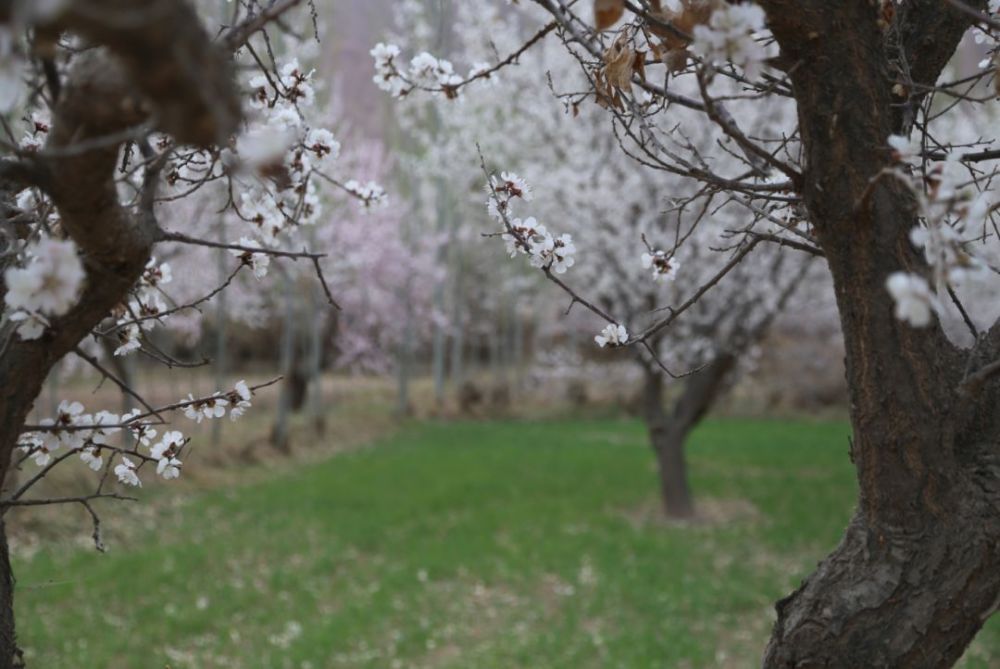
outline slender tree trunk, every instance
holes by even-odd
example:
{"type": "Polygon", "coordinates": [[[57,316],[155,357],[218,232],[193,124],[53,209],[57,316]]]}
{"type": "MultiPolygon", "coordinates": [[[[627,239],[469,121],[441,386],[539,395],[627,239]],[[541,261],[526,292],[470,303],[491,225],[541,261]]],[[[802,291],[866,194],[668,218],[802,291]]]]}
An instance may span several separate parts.
{"type": "Polygon", "coordinates": [[[523,385],[525,351],[524,350],[525,337],[524,330],[524,320],[519,312],[516,308],[512,311],[513,325],[513,332],[512,355],[515,378],[515,387],[519,388],[523,385]]]}
{"type": "MultiPolygon", "coordinates": [[[[215,340],[215,350],[214,373],[216,389],[221,391],[224,387],[227,370],[227,338],[226,334],[227,318],[226,291],[222,291],[217,297],[215,340]]],[[[225,281],[228,273],[226,265],[230,255],[221,249],[216,253],[217,271],[217,278],[220,285],[225,281]]],[[[218,447],[222,439],[223,421],[215,419],[212,423],[212,431],[211,440],[213,447],[218,447]]],[[[224,218],[220,218],[217,231],[217,238],[220,243],[226,243],[226,235],[224,218]]]]}
{"type": "Polygon", "coordinates": [[[397,414],[401,416],[407,416],[411,414],[412,408],[410,397],[410,381],[413,352],[413,332],[414,328],[413,319],[412,304],[409,298],[409,287],[405,286],[401,295],[405,305],[405,316],[404,331],[402,339],[399,343],[397,351],[397,414]]]}
{"type": "Polygon", "coordinates": [[[668,518],[681,520],[694,518],[695,511],[689,484],[685,451],[687,431],[664,424],[651,423],[649,427],[650,439],[656,458],[664,513],[668,518]]]}
{"type": "Polygon", "coordinates": [[[319,310],[323,309],[314,290],[311,294],[311,303],[314,315],[310,332],[309,368],[308,375],[309,394],[308,399],[310,420],[317,434],[321,435],[325,433],[326,425],[325,408],[323,402],[322,376],[323,372],[323,337],[326,330],[324,323],[326,316],[319,310]]]}
{"type": "Polygon", "coordinates": [[[656,368],[644,367],[643,412],[649,432],[651,445],[656,456],[664,511],[668,518],[683,520],[693,518],[695,510],[688,480],[685,447],[688,436],[715,402],[737,360],[736,354],[723,352],[717,355],[715,359],[701,370],[687,379],[679,397],[674,403],[669,413],[665,410],[663,392],[663,372],[656,368]]]}
{"type": "Polygon", "coordinates": [[[643,411],[652,447],[657,463],[663,509],[668,518],[679,520],[694,518],[694,508],[689,485],[684,449],[684,444],[689,427],[671,422],[670,418],[664,408],[663,387],[663,376],[661,370],[646,368],[644,378],[643,401],[643,411]]]}
{"type": "Polygon", "coordinates": [[[453,391],[460,388],[464,379],[465,334],[462,319],[461,263],[457,250],[452,250],[452,285],[451,351],[449,369],[449,374],[453,391]]]}
{"type": "Polygon", "coordinates": [[[296,336],[293,285],[292,277],[284,276],[284,289],[285,311],[281,341],[280,358],[281,371],[285,377],[285,381],[282,385],[277,413],[271,434],[271,445],[278,450],[286,454],[292,451],[289,436],[289,423],[291,410],[293,405],[295,357],[295,340],[296,336]]]}
{"type": "Polygon", "coordinates": [[[0,669],[15,669],[24,667],[23,657],[15,636],[14,605],[14,589],[15,583],[11,566],[5,523],[0,517],[0,648],[4,649],[4,653],[0,657],[0,669]]]}
{"type": "MultiPolygon", "coordinates": [[[[447,344],[447,337],[446,324],[438,317],[434,325],[432,345],[432,368],[435,404],[439,409],[443,406],[445,398],[445,383],[447,344]]],[[[437,224],[439,230],[445,228],[452,229],[449,222],[450,214],[450,203],[446,183],[440,179],[437,184],[436,200],[437,224]]],[[[438,312],[438,316],[443,315],[446,307],[445,300],[446,277],[442,277],[434,286],[433,299],[434,309],[438,312]]],[[[446,249],[437,249],[437,259],[439,263],[444,263],[446,249]]],[[[439,125],[435,114],[435,126],[439,125]]]]}

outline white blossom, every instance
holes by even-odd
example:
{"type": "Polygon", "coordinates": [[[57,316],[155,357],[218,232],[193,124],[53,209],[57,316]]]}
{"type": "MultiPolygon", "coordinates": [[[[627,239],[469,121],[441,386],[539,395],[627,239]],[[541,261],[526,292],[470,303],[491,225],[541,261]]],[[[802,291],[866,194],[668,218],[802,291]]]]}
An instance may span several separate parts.
{"type": "Polygon", "coordinates": [[[100,454],[100,450],[96,447],[85,447],[80,453],[80,458],[92,471],[99,471],[103,464],[103,458],[100,454]]]}
{"type": "Polygon", "coordinates": [[[311,106],[314,102],[315,96],[314,90],[309,81],[312,77],[313,71],[306,72],[302,70],[297,59],[293,59],[282,66],[280,74],[284,97],[295,105],[305,107],[311,106]]]}
{"type": "Polygon", "coordinates": [[[159,460],[156,468],[157,474],[166,480],[169,480],[178,478],[180,474],[181,461],[175,458],[166,458],[166,457],[159,460]]]}
{"type": "Polygon", "coordinates": [[[141,482],[136,472],[136,465],[128,458],[122,455],[122,462],[114,467],[114,472],[118,480],[123,484],[135,487],[141,487],[141,482]]]}
{"type": "Polygon", "coordinates": [[[887,143],[892,150],[893,156],[896,160],[906,160],[920,155],[922,150],[921,143],[917,138],[909,138],[899,135],[892,134],[887,139],[887,143]]]}
{"type": "Polygon", "coordinates": [[[193,395],[189,394],[187,400],[189,403],[184,409],[185,416],[190,419],[200,423],[205,419],[220,418],[224,416],[228,402],[220,396],[215,396],[200,400],[195,400],[193,395]]]}
{"type": "Polygon", "coordinates": [[[321,128],[316,128],[309,131],[304,142],[304,147],[318,156],[322,160],[331,162],[337,159],[340,153],[341,146],[334,136],[329,130],[321,128]]]}
{"type": "Polygon", "coordinates": [[[649,253],[644,253],[641,257],[641,264],[644,269],[651,269],[654,280],[661,281],[671,281],[675,279],[681,263],[675,258],[660,250],[656,250],[649,253]]]}
{"type": "MultiPolygon", "coordinates": [[[[229,252],[238,258],[245,264],[250,267],[255,277],[260,280],[266,276],[270,262],[270,256],[264,253],[259,253],[238,249],[234,249],[229,252]]],[[[238,243],[239,246],[251,248],[260,248],[260,245],[255,241],[246,237],[241,237],[238,243]]]]}
{"type": "Polygon", "coordinates": [[[16,330],[20,338],[24,340],[32,340],[40,338],[49,324],[47,320],[38,313],[26,312],[13,312],[9,317],[12,322],[19,323],[16,330]]]}
{"type": "Polygon", "coordinates": [[[511,197],[518,197],[527,202],[531,201],[533,197],[533,192],[531,187],[523,178],[512,172],[502,172],[498,181],[494,176],[493,181],[493,190],[499,193],[505,193],[511,197]]]}
{"type": "Polygon", "coordinates": [[[377,183],[372,181],[362,184],[356,180],[352,179],[344,183],[344,188],[356,197],[361,200],[366,207],[382,204],[386,202],[386,195],[384,189],[377,183]]]}
{"type": "Polygon", "coordinates": [[[141,348],[140,329],[137,324],[129,324],[123,328],[119,329],[116,334],[120,345],[114,351],[114,356],[123,356],[141,348]]]}
{"type": "Polygon", "coordinates": [[[28,433],[20,436],[18,445],[32,460],[36,465],[41,467],[50,463],[52,459],[51,454],[61,446],[51,433],[40,434],[36,433],[28,433]]]}
{"type": "Polygon", "coordinates": [[[107,445],[111,435],[119,432],[120,428],[114,427],[98,427],[101,426],[108,426],[120,424],[121,420],[119,416],[113,413],[102,410],[95,414],[91,423],[95,428],[89,434],[88,439],[92,444],[99,445],[107,445]]]}
{"type": "Polygon", "coordinates": [[[764,27],[765,15],[760,7],[752,3],[741,3],[737,4],[724,4],[713,11],[708,25],[696,25],[692,32],[693,40],[691,51],[713,65],[728,61],[744,70],[745,74],[752,79],[757,77],[760,71],[760,66],[767,56],[766,49],[754,39],[754,35],[764,27]]]}
{"type": "Polygon", "coordinates": [[[933,313],[940,310],[940,305],[936,296],[931,290],[926,280],[919,276],[903,272],[896,272],[889,276],[886,285],[895,302],[895,315],[897,319],[904,321],[915,327],[927,327],[931,322],[933,313]]]}
{"type": "Polygon", "coordinates": [[[151,258],[146,265],[141,281],[146,286],[153,288],[165,285],[171,283],[172,279],[172,270],[169,263],[158,263],[155,258],[151,258]]]}
{"type": "Polygon", "coordinates": [[[185,442],[183,434],[178,431],[169,431],[164,434],[161,440],[150,448],[150,456],[155,459],[159,460],[165,457],[172,457],[179,453],[185,442]]]}
{"type": "Polygon", "coordinates": [[[41,334],[38,329],[46,323],[44,317],[59,316],[69,311],[76,301],[85,276],[83,267],[73,242],[45,238],[26,247],[25,252],[29,259],[25,266],[7,269],[3,276],[8,290],[4,300],[10,309],[31,315],[13,319],[22,322],[18,332],[28,339],[37,338],[41,334]]]}
{"type": "Polygon", "coordinates": [[[595,336],[595,341],[599,347],[611,346],[611,347],[624,345],[628,340],[628,336],[626,328],[622,325],[618,324],[608,324],[599,335],[595,336]]]}
{"type": "Polygon", "coordinates": [[[230,409],[230,419],[234,421],[243,415],[246,410],[252,406],[251,402],[252,394],[245,380],[240,380],[235,385],[234,393],[235,398],[230,409]]]}
{"type": "Polygon", "coordinates": [[[391,44],[379,43],[369,52],[375,62],[375,73],[373,80],[378,87],[394,97],[400,97],[405,91],[407,87],[406,83],[396,68],[395,59],[401,54],[398,46],[391,44]]]}

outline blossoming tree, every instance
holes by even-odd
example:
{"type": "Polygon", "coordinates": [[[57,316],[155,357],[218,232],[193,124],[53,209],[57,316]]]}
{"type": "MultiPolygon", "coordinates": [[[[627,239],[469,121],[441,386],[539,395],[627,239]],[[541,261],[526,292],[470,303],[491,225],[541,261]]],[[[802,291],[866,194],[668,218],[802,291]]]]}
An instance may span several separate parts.
{"type": "MultiPolygon", "coordinates": [[[[992,118],[976,112],[992,102],[999,3],[982,0],[818,0],[741,2],[717,0],[533,0],[547,22],[522,48],[554,38],[576,59],[588,82],[580,97],[605,107],[623,147],[644,165],[692,181],[698,189],[754,212],[729,245],[730,259],[680,306],[655,316],[646,328],[632,333],[614,308],[605,310],[562,273],[570,247],[561,237],[500,214],[515,249],[533,256],[545,276],[609,324],[600,337],[604,344],[648,349],[662,330],[676,327],[724,277],[765,246],[823,257],[832,274],[845,344],[853,436],[849,453],[858,473],[859,503],[841,542],[794,593],[777,603],[777,620],[763,660],[766,667],[943,667],[953,665],[1000,600],[1000,516],[1000,428],[994,411],[1000,395],[1000,325],[963,306],[963,295],[981,278],[995,272],[994,162],[1000,155],[991,138],[992,118]],[[796,106],[796,125],[757,132],[746,124],[746,110],[785,99],[796,106]],[[959,72],[946,67],[967,33],[974,32],[988,54],[975,72],[959,72]],[[709,126],[736,160],[716,162],[690,138],[709,126]],[[943,324],[955,317],[968,331],[964,345],[943,324]]],[[[463,88],[516,60],[517,54],[461,75],[450,66],[423,57],[407,64],[399,52],[384,48],[376,53],[381,84],[398,95],[423,90],[460,99],[463,88]]],[[[514,180],[493,182],[498,202],[517,201],[524,189],[514,180]]]]}
{"type": "MultiPolygon", "coordinates": [[[[98,502],[125,498],[149,476],[172,480],[181,475],[189,440],[170,421],[235,419],[250,407],[254,393],[269,384],[241,382],[202,398],[190,394],[167,406],[153,406],[91,351],[90,340],[109,342],[117,355],[141,355],[174,367],[193,364],[170,356],[148,336],[150,330],[207,302],[248,273],[261,280],[277,264],[297,263],[310,269],[330,308],[335,308],[334,292],[323,273],[322,254],[306,250],[310,231],[322,223],[324,201],[342,196],[372,207],[384,198],[378,184],[339,178],[336,167],[339,142],[314,119],[313,73],[280,47],[303,38],[286,34],[279,17],[314,26],[308,12],[290,13],[302,0],[232,3],[210,32],[191,3],[185,1],[53,0],[45,2],[14,1],[0,5],[0,259],[0,480],[16,469],[28,469],[0,498],[0,514],[16,507],[80,504],[93,519],[95,545],[101,548],[98,502]],[[55,415],[30,426],[25,423],[50,369],[65,356],[76,356],[132,396],[139,408],[123,415],[100,409],[89,412],[78,402],[62,402],[55,415]],[[227,277],[220,281],[205,280],[196,293],[172,295],[173,271],[153,251],[180,254],[206,248],[230,251],[227,277]],[[94,470],[94,489],[90,494],[50,498],[34,495],[35,485],[56,468],[74,464],[94,470]],[[200,237],[191,219],[199,202],[201,215],[228,218],[228,238],[200,237]]],[[[19,665],[12,604],[13,586],[5,533],[0,532],[0,668],[19,665]]]]}
{"type": "MultiPolygon", "coordinates": [[[[689,181],[635,164],[607,129],[607,116],[595,105],[583,105],[577,94],[560,95],[561,105],[545,85],[547,77],[556,90],[578,91],[586,81],[576,60],[555,41],[543,43],[520,56],[518,64],[485,82],[462,89],[459,102],[440,97],[433,134],[412,121],[406,126],[421,148],[418,172],[474,192],[485,177],[479,168],[476,146],[492,161],[523,169],[527,179],[502,171],[494,181],[487,208],[499,227],[488,233],[502,238],[511,257],[525,251],[534,267],[548,270],[573,285],[588,286],[584,296],[615,317],[595,339],[601,347],[627,345],[630,332],[653,324],[650,314],[678,306],[727,262],[730,255],[710,250],[754,216],[746,207],[698,192],[689,181]],[[558,234],[547,229],[558,224],[558,234]]],[[[720,394],[744,353],[759,340],[784,302],[801,283],[818,276],[797,271],[804,258],[785,258],[770,248],[751,255],[705,295],[675,327],[665,328],[649,339],[649,348],[633,349],[643,373],[642,403],[659,469],[665,512],[673,518],[688,518],[694,513],[683,454],[686,438],[720,394]],[[674,375],[679,389],[667,411],[664,385],[674,375]]],[[[486,63],[492,48],[515,50],[519,44],[516,14],[503,14],[490,2],[470,2],[455,8],[451,26],[457,43],[450,56],[471,63],[486,63]]],[[[744,121],[757,133],[793,125],[794,107],[782,102],[748,109],[744,121]]],[[[412,59],[409,72],[438,71],[439,84],[448,81],[454,68],[423,51],[412,59]]],[[[712,132],[691,138],[703,155],[719,163],[740,160],[715,147],[712,132]]],[[[387,68],[386,58],[399,58],[398,48],[381,44],[372,51],[381,77],[387,68]]],[[[404,76],[379,79],[390,93],[401,93],[404,76]]],[[[397,18],[409,27],[427,17],[411,12],[397,18]]],[[[415,114],[408,97],[400,103],[402,119],[415,114]]],[[[482,197],[476,194],[470,215],[482,217],[482,197]]],[[[562,293],[555,291],[548,299],[562,300],[562,293]]],[[[405,76],[415,82],[423,73],[405,76]]]]}

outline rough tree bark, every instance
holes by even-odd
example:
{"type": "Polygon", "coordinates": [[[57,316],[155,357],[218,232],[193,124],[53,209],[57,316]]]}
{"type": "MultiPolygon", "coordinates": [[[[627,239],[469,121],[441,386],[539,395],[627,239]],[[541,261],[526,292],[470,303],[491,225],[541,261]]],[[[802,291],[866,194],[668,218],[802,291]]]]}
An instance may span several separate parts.
{"type": "MultiPolygon", "coordinates": [[[[120,205],[113,177],[124,132],[152,119],[156,128],[172,135],[177,142],[207,147],[229,136],[236,128],[240,109],[230,61],[203,30],[195,11],[185,2],[162,0],[138,5],[127,0],[92,0],[69,4],[56,25],[43,28],[55,34],[67,29],[100,46],[77,54],[52,114],[52,125],[45,151],[33,159],[0,160],[0,176],[44,189],[57,208],[63,227],[80,249],[87,277],[78,304],[67,314],[54,320],[41,339],[30,341],[12,339],[0,357],[0,481],[6,476],[19,434],[53,364],[73,349],[122,300],[140,275],[160,234],[153,215],[154,179],[149,179],[139,211],[129,210],[120,205]]],[[[16,666],[19,661],[14,628],[13,585],[5,539],[0,523],[0,669],[16,666]]],[[[0,7],[0,22],[8,18],[0,7]]]]}
{"type": "MultiPolygon", "coordinates": [[[[806,169],[800,188],[833,276],[845,343],[853,435],[850,453],[858,473],[859,504],[839,546],[797,590],[776,605],[778,616],[764,661],[767,668],[870,667],[942,668],[952,666],[1000,601],[1000,419],[995,410],[1000,394],[994,379],[972,391],[963,374],[995,359],[1000,349],[1000,329],[996,326],[969,352],[951,345],[939,326],[916,330],[895,319],[885,280],[895,270],[921,271],[925,262],[910,246],[907,233],[916,223],[914,201],[900,184],[876,176],[891,160],[885,147],[888,134],[908,130],[917,101],[892,98],[893,82],[910,77],[915,84],[933,85],[969,24],[969,18],[942,0],[913,0],[901,6],[891,29],[884,33],[877,25],[878,4],[863,0],[761,0],[786,62],[799,64],[789,70],[798,106],[806,169]]],[[[982,10],[985,1],[967,3],[982,10]]]]}

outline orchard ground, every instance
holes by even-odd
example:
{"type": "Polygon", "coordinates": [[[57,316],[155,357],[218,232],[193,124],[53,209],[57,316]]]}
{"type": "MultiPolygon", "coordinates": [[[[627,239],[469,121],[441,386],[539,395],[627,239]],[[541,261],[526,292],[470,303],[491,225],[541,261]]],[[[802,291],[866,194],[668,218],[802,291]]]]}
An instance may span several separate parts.
{"type": "MultiPolygon", "coordinates": [[[[86,517],[66,508],[45,524],[14,517],[23,537],[15,546],[19,632],[31,666],[132,668],[229,667],[295,668],[356,667],[755,667],[773,619],[773,600],[788,593],[838,541],[855,499],[854,475],[847,457],[847,425],[840,421],[715,418],[694,433],[689,453],[701,522],[674,526],[660,519],[652,458],[640,423],[622,418],[390,422],[385,412],[391,393],[375,383],[330,412],[327,437],[311,444],[307,426],[298,424],[296,458],[274,458],[250,437],[265,424],[226,424],[223,449],[213,455],[206,443],[190,454],[190,477],[178,487],[149,486],[140,504],[112,508],[104,514],[107,554],[94,552],[86,517]]],[[[1000,624],[994,621],[982,632],[963,660],[962,667],[992,667],[1000,660],[1000,624]]]]}

